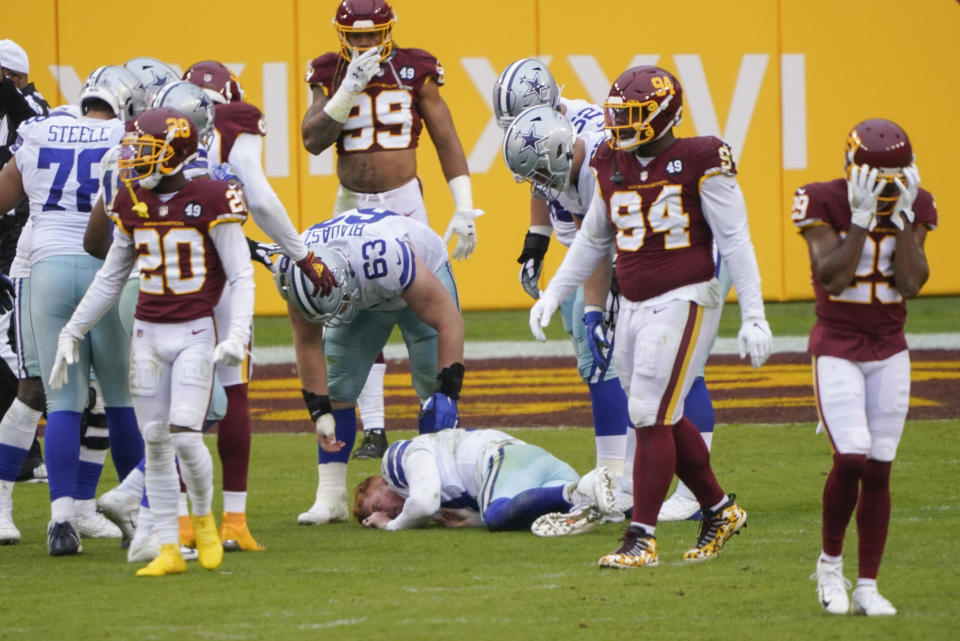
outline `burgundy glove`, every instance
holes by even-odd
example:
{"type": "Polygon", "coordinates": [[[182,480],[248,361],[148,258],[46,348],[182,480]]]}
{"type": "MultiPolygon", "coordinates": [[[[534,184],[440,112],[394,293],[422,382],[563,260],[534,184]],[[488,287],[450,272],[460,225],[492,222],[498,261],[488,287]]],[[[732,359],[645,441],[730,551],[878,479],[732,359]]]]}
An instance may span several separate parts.
{"type": "Polygon", "coordinates": [[[331,292],[333,288],[339,285],[335,276],[322,260],[316,258],[313,252],[309,252],[306,257],[296,263],[300,270],[304,273],[314,286],[313,294],[315,295],[319,292],[323,296],[328,296],[331,292]]]}

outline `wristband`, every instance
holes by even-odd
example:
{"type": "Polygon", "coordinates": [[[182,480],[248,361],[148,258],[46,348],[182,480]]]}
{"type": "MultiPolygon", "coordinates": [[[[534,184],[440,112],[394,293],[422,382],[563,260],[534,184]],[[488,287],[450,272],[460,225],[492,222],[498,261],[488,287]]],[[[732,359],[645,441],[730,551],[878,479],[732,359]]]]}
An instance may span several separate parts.
{"type": "Polygon", "coordinates": [[[437,382],[435,388],[435,392],[440,392],[454,400],[459,400],[465,369],[462,363],[456,362],[448,367],[442,369],[437,378],[437,382]]]}
{"type": "Polygon", "coordinates": [[[471,181],[469,175],[459,175],[447,182],[454,201],[455,210],[460,211],[470,211],[474,209],[473,205],[471,181]]]}
{"type": "Polygon", "coordinates": [[[306,405],[312,421],[316,422],[319,417],[325,414],[332,413],[332,408],[328,395],[318,395],[308,391],[305,389],[301,390],[306,405]]]}
{"type": "Polygon", "coordinates": [[[355,103],[356,98],[359,94],[351,92],[346,86],[342,85],[324,105],[323,110],[330,118],[340,123],[345,123],[348,118],[355,103]]]}

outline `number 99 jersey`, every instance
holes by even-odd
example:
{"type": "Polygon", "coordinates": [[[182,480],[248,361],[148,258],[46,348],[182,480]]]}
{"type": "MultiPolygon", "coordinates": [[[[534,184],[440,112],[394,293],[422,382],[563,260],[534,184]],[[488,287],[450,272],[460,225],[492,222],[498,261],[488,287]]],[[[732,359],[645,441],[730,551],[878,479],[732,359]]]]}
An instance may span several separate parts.
{"type": "Polygon", "coordinates": [[[359,292],[358,309],[395,310],[406,306],[400,296],[413,282],[416,275],[415,256],[431,271],[436,272],[447,263],[446,247],[440,237],[428,227],[410,218],[382,209],[355,209],[309,228],[300,235],[309,249],[319,246],[337,250],[345,256],[355,276],[355,282],[359,292]]]}
{"type": "MultiPolygon", "coordinates": [[[[826,292],[816,278],[812,278],[816,299],[815,312],[818,320],[811,334],[809,349],[812,355],[837,357],[857,361],[881,360],[907,348],[903,331],[906,315],[906,304],[893,283],[893,256],[896,249],[896,230],[888,213],[877,216],[877,224],[865,240],[853,281],[840,295],[832,296],[826,292]]],[[[842,179],[805,185],[795,192],[791,217],[800,232],[817,225],[828,225],[843,236],[851,225],[851,213],[848,201],[846,181],[842,179]]],[[[921,187],[914,205],[915,227],[926,225],[929,230],[937,226],[937,210],[931,193],[921,187]]]]}
{"type": "MultiPolygon", "coordinates": [[[[432,81],[441,87],[444,83],[444,71],[437,59],[423,49],[395,48],[389,57],[381,63],[379,72],[371,79],[362,93],[357,96],[350,114],[336,143],[338,154],[359,153],[416,148],[423,125],[417,106],[418,93],[426,83],[432,81]]],[[[347,65],[340,53],[328,53],[313,60],[308,67],[306,80],[311,86],[320,85],[328,98],[334,94],[342,81],[347,65]]]]}

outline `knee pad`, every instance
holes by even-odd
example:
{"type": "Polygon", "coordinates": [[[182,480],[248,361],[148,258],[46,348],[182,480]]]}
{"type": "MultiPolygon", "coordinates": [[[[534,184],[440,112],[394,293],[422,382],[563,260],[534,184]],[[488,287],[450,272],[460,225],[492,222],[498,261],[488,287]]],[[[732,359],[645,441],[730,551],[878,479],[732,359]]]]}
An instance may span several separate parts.
{"type": "Polygon", "coordinates": [[[876,461],[886,463],[892,462],[896,455],[900,439],[899,435],[895,436],[888,436],[882,435],[874,438],[869,448],[869,454],[870,458],[876,461]]]}
{"type": "Polygon", "coordinates": [[[176,388],[188,386],[202,389],[206,391],[203,403],[198,403],[197,395],[192,392],[185,394],[185,398],[172,398],[172,402],[169,415],[171,424],[176,426],[199,429],[203,423],[209,402],[209,394],[213,379],[213,364],[207,353],[188,352],[181,357],[179,364],[180,377],[174,384],[173,396],[177,397],[176,388]]]}
{"type": "Polygon", "coordinates": [[[161,443],[168,442],[171,436],[168,423],[162,422],[151,422],[140,425],[143,436],[145,442],[150,443],[161,443]]]}
{"type": "Polygon", "coordinates": [[[176,452],[179,457],[186,460],[192,458],[192,453],[198,448],[205,447],[202,433],[195,431],[179,431],[171,433],[171,437],[176,452]]]}
{"type": "Polygon", "coordinates": [[[641,401],[632,397],[628,399],[628,409],[630,421],[634,427],[639,428],[650,426],[655,424],[659,405],[659,398],[656,402],[646,401],[641,401]]]}
{"type": "Polygon", "coordinates": [[[859,426],[861,427],[851,428],[847,427],[830,429],[830,434],[837,452],[841,454],[866,455],[871,449],[872,442],[870,433],[866,426],[859,426]]]}

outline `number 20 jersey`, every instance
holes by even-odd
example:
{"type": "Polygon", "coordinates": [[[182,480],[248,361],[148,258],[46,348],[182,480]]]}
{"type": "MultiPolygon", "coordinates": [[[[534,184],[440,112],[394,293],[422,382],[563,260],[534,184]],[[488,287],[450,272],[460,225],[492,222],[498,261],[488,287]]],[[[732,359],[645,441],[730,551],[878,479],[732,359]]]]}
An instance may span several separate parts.
{"type": "Polygon", "coordinates": [[[140,289],[135,318],[156,323],[182,322],[211,315],[221,295],[227,277],[209,233],[215,225],[225,222],[244,222],[248,216],[240,187],[230,183],[206,179],[196,179],[188,182],[165,203],[152,191],[139,187],[135,188],[137,199],[148,206],[148,217],[142,217],[134,208],[128,189],[119,190],[114,203],[112,217],[119,230],[132,238],[137,253],[140,276],[140,289]]]}
{"type": "MultiPolygon", "coordinates": [[[[830,296],[816,279],[812,278],[816,299],[815,310],[817,321],[811,333],[809,348],[811,354],[832,356],[858,361],[882,360],[908,347],[903,331],[906,316],[906,304],[893,285],[893,255],[896,249],[896,230],[888,214],[879,214],[877,224],[865,240],[853,282],[838,296],[830,296]]],[[[846,181],[842,178],[831,181],[807,184],[795,192],[792,216],[794,223],[801,231],[816,225],[828,225],[843,236],[851,225],[851,213],[848,201],[846,181]]],[[[914,205],[915,226],[926,225],[930,230],[937,226],[937,211],[932,195],[921,187],[914,205]]]]}
{"type": "MultiPolygon", "coordinates": [[[[424,50],[408,48],[395,48],[387,60],[381,63],[379,72],[371,79],[362,93],[358,95],[336,144],[338,154],[361,153],[416,148],[423,125],[417,106],[417,96],[424,85],[431,81],[442,87],[444,83],[444,71],[437,59],[424,50]]],[[[348,64],[338,53],[328,53],[313,60],[308,67],[306,81],[311,85],[320,85],[328,98],[337,91],[348,64]]]]}

